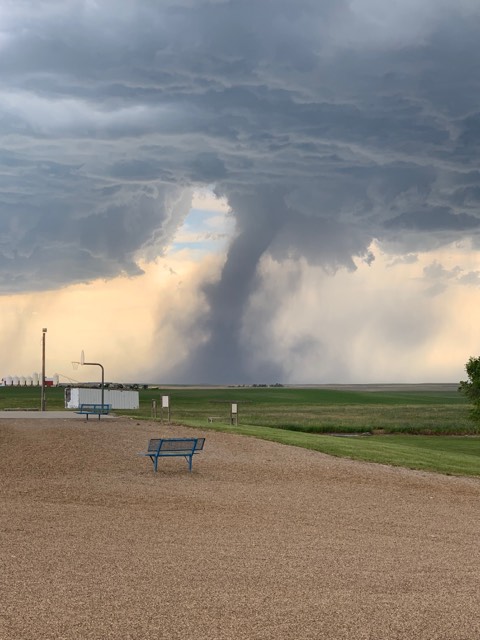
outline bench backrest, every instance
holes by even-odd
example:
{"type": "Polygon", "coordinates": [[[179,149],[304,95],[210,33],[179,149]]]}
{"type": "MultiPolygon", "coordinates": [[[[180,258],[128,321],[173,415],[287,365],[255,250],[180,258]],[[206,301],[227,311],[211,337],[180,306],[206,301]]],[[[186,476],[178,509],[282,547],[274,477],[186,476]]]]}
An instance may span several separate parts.
{"type": "Polygon", "coordinates": [[[154,453],[169,452],[167,451],[176,452],[182,451],[189,452],[195,452],[203,449],[205,438],[175,438],[173,439],[150,439],[148,446],[148,452],[154,453]]]}
{"type": "Polygon", "coordinates": [[[111,406],[110,404],[92,403],[83,403],[81,404],[80,405],[80,411],[87,411],[107,413],[110,411],[111,406]]]}

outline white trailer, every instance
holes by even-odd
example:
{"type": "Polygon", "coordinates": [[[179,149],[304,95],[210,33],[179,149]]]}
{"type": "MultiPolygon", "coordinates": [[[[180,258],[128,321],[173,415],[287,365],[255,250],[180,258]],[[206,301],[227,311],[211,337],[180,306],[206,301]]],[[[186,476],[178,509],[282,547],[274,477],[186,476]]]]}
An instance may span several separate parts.
{"type": "MultiPolygon", "coordinates": [[[[65,391],[65,408],[70,409],[78,409],[81,404],[100,404],[102,401],[102,390],[98,388],[67,388],[65,391]]],[[[110,404],[112,409],[139,409],[139,392],[131,390],[114,390],[104,389],[104,404],[110,404]]]]}

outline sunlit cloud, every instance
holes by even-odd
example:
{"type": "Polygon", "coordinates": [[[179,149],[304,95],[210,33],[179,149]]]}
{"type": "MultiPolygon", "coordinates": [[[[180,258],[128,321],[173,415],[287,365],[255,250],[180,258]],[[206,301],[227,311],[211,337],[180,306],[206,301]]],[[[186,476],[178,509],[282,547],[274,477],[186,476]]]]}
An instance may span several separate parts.
{"type": "Polygon", "coordinates": [[[83,285],[73,285],[58,291],[3,297],[0,322],[2,357],[2,375],[30,375],[41,370],[41,342],[42,328],[47,326],[47,375],[59,374],[62,382],[87,381],[98,380],[98,371],[91,367],[73,367],[72,362],[79,361],[82,349],[87,360],[103,363],[106,379],[132,382],[161,380],[163,371],[166,376],[169,368],[186,356],[186,350],[194,338],[194,318],[200,313],[205,304],[198,292],[198,285],[219,269],[218,260],[209,256],[200,261],[185,250],[174,252],[156,262],[142,265],[144,274],[135,278],[120,277],[107,281],[96,281],[83,285]],[[190,337],[184,335],[183,328],[189,329],[190,337]]]}
{"type": "MultiPolygon", "coordinates": [[[[287,379],[305,383],[322,382],[388,382],[433,380],[448,382],[459,380],[463,374],[463,366],[470,354],[478,351],[478,324],[480,320],[480,288],[473,292],[463,285],[459,270],[453,278],[446,268],[444,290],[434,299],[426,298],[425,293],[432,284],[425,270],[431,260],[431,253],[420,254],[415,262],[391,266],[391,257],[374,244],[371,248],[376,255],[375,268],[359,261],[355,272],[340,271],[333,277],[303,261],[283,263],[265,259],[262,265],[262,292],[253,297],[243,330],[243,337],[258,370],[273,359],[280,364],[289,361],[287,379]],[[267,323],[265,319],[274,317],[273,322],[267,323]]],[[[453,246],[442,255],[448,265],[460,261],[471,263],[471,252],[453,246]]]]}

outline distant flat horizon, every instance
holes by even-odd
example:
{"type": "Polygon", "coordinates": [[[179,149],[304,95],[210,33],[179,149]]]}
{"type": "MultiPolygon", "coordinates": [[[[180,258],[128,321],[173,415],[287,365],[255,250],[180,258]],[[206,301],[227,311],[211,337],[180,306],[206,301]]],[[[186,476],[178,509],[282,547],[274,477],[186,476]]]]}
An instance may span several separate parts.
{"type": "MultiPolygon", "coordinates": [[[[427,387],[431,389],[439,388],[443,389],[449,387],[458,387],[459,382],[422,382],[416,383],[402,382],[394,383],[390,382],[384,383],[294,383],[260,384],[256,383],[248,384],[204,384],[200,383],[194,384],[145,383],[140,384],[148,384],[149,387],[156,387],[165,389],[170,388],[264,388],[318,388],[333,389],[340,388],[344,389],[351,388],[366,388],[370,389],[379,388],[400,388],[404,389],[409,388],[427,387]]],[[[126,384],[138,384],[140,383],[123,383],[126,384]]]]}

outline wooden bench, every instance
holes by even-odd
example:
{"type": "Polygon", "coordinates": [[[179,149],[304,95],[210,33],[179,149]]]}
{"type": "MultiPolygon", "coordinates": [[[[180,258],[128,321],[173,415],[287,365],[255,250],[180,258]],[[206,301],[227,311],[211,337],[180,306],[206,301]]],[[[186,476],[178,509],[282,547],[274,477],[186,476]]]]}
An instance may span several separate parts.
{"type": "Polygon", "coordinates": [[[108,415],[111,408],[111,404],[91,403],[82,403],[79,407],[79,411],[74,412],[81,415],[86,415],[86,419],[88,420],[90,415],[97,415],[100,421],[101,415],[108,415]]]}
{"type": "Polygon", "coordinates": [[[158,461],[159,457],[185,457],[189,466],[189,471],[192,471],[192,463],[193,455],[198,453],[203,450],[205,438],[175,438],[171,439],[161,438],[157,438],[149,440],[147,451],[137,455],[149,457],[152,461],[155,473],[157,471],[158,461]]]}

